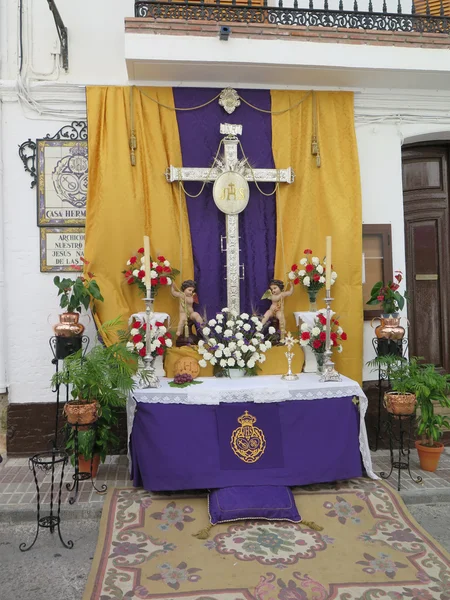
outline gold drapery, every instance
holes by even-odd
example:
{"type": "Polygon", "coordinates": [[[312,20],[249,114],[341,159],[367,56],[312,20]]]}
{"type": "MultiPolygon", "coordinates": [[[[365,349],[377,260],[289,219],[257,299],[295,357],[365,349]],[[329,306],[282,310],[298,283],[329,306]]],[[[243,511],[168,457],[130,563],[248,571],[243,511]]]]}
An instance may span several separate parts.
{"type": "MultiPolygon", "coordinates": [[[[342,373],[360,382],[362,378],[363,304],[361,289],[362,281],[362,224],[360,174],[354,123],[353,94],[337,92],[315,92],[317,113],[313,114],[313,97],[308,98],[296,108],[283,114],[272,116],[272,144],[275,163],[278,168],[292,166],[296,175],[295,184],[280,186],[277,194],[277,240],[275,266],[275,277],[285,280],[293,262],[298,264],[306,248],[312,249],[314,254],[322,259],[325,254],[325,237],[332,235],[332,263],[339,277],[332,289],[332,308],[340,317],[340,322],[348,335],[342,354],[333,353],[337,368],[342,373]],[[311,143],[315,118],[320,149],[321,167],[317,168],[316,156],[311,154],[311,143]]],[[[293,311],[308,310],[309,303],[306,290],[296,288],[294,294],[284,302],[288,329],[295,330],[293,311]]],[[[273,113],[294,105],[305,95],[304,91],[273,91],[271,93],[273,113]]],[[[323,301],[325,293],[323,289],[318,295],[318,308],[326,307],[323,301]]]]}
{"type": "MultiPolygon", "coordinates": [[[[168,185],[164,173],[169,164],[182,164],[181,152],[176,113],[144,99],[137,93],[132,94],[134,127],[137,141],[136,166],[131,166],[130,155],[130,87],[87,87],[89,174],[86,229],[85,258],[90,261],[89,270],[95,274],[105,301],[97,304],[96,322],[102,323],[121,315],[125,323],[130,314],[144,310],[144,304],[135,287],[127,284],[121,271],[126,269],[126,262],[143,244],[143,235],[149,235],[152,256],[164,255],[175,268],[181,269],[184,280],[193,277],[193,259],[185,198],[176,185],[168,185]]],[[[171,297],[169,288],[160,288],[154,307],[155,311],[168,312],[176,323],[178,317],[178,302],[171,297]]],[[[174,106],[172,88],[142,88],[164,105],[174,106]]]]}

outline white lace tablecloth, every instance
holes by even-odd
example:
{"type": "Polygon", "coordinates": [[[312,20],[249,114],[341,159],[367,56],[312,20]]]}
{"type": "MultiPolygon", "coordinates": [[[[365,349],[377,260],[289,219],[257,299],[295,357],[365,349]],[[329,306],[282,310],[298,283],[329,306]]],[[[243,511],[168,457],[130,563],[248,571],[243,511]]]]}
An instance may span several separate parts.
{"type": "Polygon", "coordinates": [[[220,403],[241,402],[269,403],[299,400],[304,401],[313,401],[319,399],[348,397],[353,396],[359,398],[360,426],[359,444],[364,465],[368,476],[375,479],[379,479],[373,472],[365,422],[365,416],[368,404],[368,400],[358,383],[344,376],[340,382],[321,382],[316,374],[301,373],[297,381],[289,382],[283,380],[278,375],[268,376],[244,377],[240,379],[218,378],[200,378],[196,381],[202,381],[201,385],[192,385],[185,388],[173,388],[168,385],[169,379],[161,379],[161,388],[155,389],[134,390],[130,395],[128,405],[128,419],[129,435],[131,432],[136,402],[148,403],[211,405],[216,405],[220,403]]]}

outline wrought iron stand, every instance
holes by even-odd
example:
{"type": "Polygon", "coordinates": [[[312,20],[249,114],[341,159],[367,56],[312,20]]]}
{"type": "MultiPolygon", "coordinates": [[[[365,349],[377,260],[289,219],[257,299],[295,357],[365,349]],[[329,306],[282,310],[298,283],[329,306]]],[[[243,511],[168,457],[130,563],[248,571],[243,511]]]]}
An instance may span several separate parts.
{"type": "Polygon", "coordinates": [[[73,455],[74,463],[74,473],[72,477],[73,481],[72,483],[67,483],[66,486],[67,490],[74,493],[69,500],[69,504],[74,504],[77,498],[79,489],[79,482],[90,479],[93,489],[100,494],[105,494],[107,490],[107,485],[103,483],[100,489],[96,487],[93,476],[93,455],[90,462],[90,472],[79,471],[79,464],[78,460],[79,456],[79,431],[88,430],[93,430],[93,436],[92,445],[94,448],[97,434],[97,422],[93,423],[88,425],[68,424],[68,428],[70,428],[69,439],[73,436],[74,444],[74,451],[73,455]]]}
{"type": "MultiPolygon", "coordinates": [[[[382,428],[381,425],[382,403],[384,395],[384,392],[389,391],[390,383],[390,376],[389,371],[379,366],[378,369],[378,382],[377,386],[378,392],[377,423],[376,428],[375,443],[371,450],[375,452],[377,451],[382,428]],[[385,381],[387,385],[383,385],[385,381]]],[[[405,357],[408,345],[408,340],[405,338],[396,341],[392,340],[382,340],[379,338],[372,338],[372,344],[377,356],[386,356],[387,354],[397,356],[401,359],[405,357]],[[389,344],[381,346],[380,341],[385,342],[389,344]]]]}
{"type": "Polygon", "coordinates": [[[380,476],[385,479],[390,477],[394,469],[398,470],[397,483],[397,488],[400,492],[401,484],[401,470],[407,470],[412,481],[417,484],[422,483],[422,477],[419,476],[415,479],[411,473],[410,468],[410,446],[412,425],[416,418],[415,413],[408,415],[395,415],[388,412],[387,429],[389,437],[390,458],[391,464],[389,473],[380,472],[380,476]],[[394,442],[398,442],[398,460],[395,460],[394,453],[394,442]]]}
{"type": "Polygon", "coordinates": [[[23,552],[30,550],[34,546],[41,528],[48,528],[52,534],[57,528],[59,538],[62,544],[69,549],[73,548],[73,542],[69,539],[67,543],[63,540],[60,529],[60,524],[61,520],[60,516],[61,496],[65,467],[68,461],[68,457],[67,453],[53,450],[49,452],[37,454],[29,459],[29,466],[33,473],[37,495],[37,527],[35,537],[32,543],[27,547],[26,543],[21,543],[18,548],[23,552]],[[41,504],[39,483],[37,475],[38,470],[43,471],[45,473],[51,472],[50,503],[49,515],[41,517],[40,514],[41,504]],[[55,487],[55,467],[57,466],[61,468],[59,479],[59,484],[57,484],[57,502],[54,501],[55,487]]]}

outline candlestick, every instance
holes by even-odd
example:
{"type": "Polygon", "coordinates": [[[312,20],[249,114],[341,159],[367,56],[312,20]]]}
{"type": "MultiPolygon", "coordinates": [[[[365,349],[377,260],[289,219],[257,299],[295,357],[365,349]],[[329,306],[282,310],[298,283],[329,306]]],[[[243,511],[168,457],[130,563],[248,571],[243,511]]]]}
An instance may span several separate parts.
{"type": "Polygon", "coordinates": [[[155,359],[151,353],[151,346],[153,334],[152,324],[153,316],[153,300],[151,296],[150,286],[147,290],[146,296],[144,300],[146,307],[146,336],[145,340],[146,344],[146,353],[143,358],[144,364],[144,368],[140,370],[138,387],[142,389],[151,388],[160,388],[160,380],[156,374],[156,370],[154,365],[155,359]]]}
{"type": "Polygon", "coordinates": [[[291,351],[295,343],[298,343],[298,340],[293,338],[291,332],[288,332],[285,336],[283,342],[287,347],[288,350],[285,355],[288,361],[288,372],[280,378],[284,379],[282,380],[291,381],[298,380],[298,376],[292,372],[291,367],[292,360],[295,354],[291,351]]]}
{"type": "MultiPolygon", "coordinates": [[[[144,281],[146,289],[149,290],[151,289],[150,264],[150,243],[149,236],[144,236],[144,266],[145,274],[144,281]]],[[[148,292],[147,294],[149,297],[150,295],[148,292]]]]}
{"type": "MultiPolygon", "coordinates": [[[[326,303],[326,348],[324,354],[324,358],[325,358],[323,375],[320,377],[319,381],[323,382],[336,381],[341,381],[340,374],[335,370],[333,361],[331,359],[332,354],[331,345],[331,303],[333,299],[331,296],[331,291],[327,285],[325,301],[326,303]]],[[[328,266],[328,259],[327,264],[328,266]]]]}
{"type": "Polygon", "coordinates": [[[326,290],[330,290],[331,286],[331,281],[332,263],[331,256],[332,240],[331,236],[327,236],[326,239],[326,290]]]}

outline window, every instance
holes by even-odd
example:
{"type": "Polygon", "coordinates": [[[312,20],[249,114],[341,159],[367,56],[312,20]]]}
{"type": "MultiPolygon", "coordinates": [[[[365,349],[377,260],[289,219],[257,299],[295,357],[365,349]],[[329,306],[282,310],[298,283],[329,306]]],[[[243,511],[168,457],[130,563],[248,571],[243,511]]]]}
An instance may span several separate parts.
{"type": "Polygon", "coordinates": [[[370,296],[371,289],[375,283],[381,280],[387,282],[393,279],[391,236],[391,224],[371,224],[369,225],[363,225],[363,289],[364,319],[369,320],[380,315],[382,311],[380,306],[368,306],[366,303],[370,296]]]}

